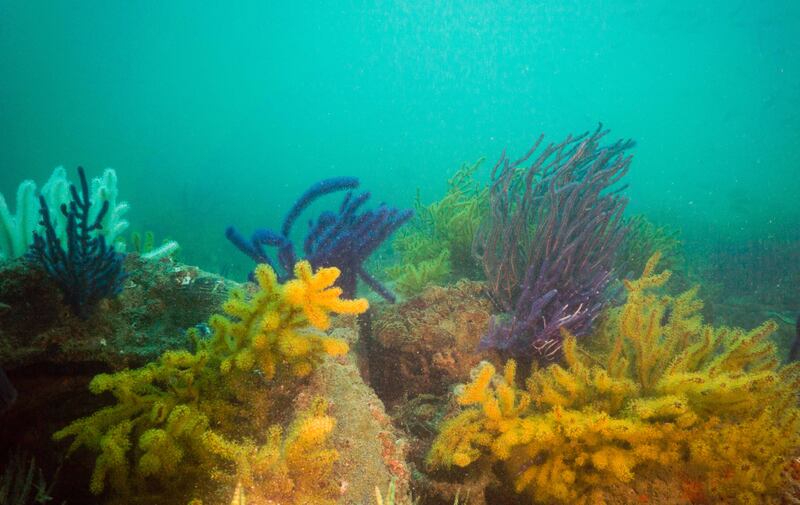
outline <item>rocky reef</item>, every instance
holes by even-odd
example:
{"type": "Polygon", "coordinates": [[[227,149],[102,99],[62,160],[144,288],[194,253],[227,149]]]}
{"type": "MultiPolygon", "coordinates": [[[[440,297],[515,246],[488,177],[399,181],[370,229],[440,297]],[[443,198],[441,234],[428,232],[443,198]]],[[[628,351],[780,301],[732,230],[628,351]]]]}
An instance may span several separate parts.
{"type": "Polygon", "coordinates": [[[257,263],[247,283],[239,283],[176,261],[174,241],[155,249],[152,236],[131,235],[133,252],[127,253],[119,235],[127,226],[113,171],[90,183],[81,169],[79,185],[72,186],[60,168],[39,195],[30,180],[20,185],[16,214],[0,203],[0,453],[8,454],[0,478],[0,501],[13,499],[13,505],[37,503],[204,505],[410,505],[623,504],[800,503],[800,365],[796,360],[796,313],[786,316],[792,304],[774,293],[761,304],[726,296],[724,286],[691,267],[678,232],[639,217],[625,216],[624,177],[631,163],[632,140],[603,144],[607,132],[601,128],[545,146],[542,138],[517,161],[502,154],[486,185],[479,182],[480,159],[453,174],[443,199],[426,205],[417,199],[414,213],[384,204],[365,210],[370,193],[356,193],[356,178],[327,178],[311,186],[288,211],[280,229],[257,229],[249,239],[230,227],[225,236],[257,263]],[[291,230],[312,202],[336,192],[345,192],[337,211],[323,211],[311,219],[302,247],[295,247],[291,230]],[[374,294],[370,301],[357,295],[365,286],[374,294]],[[32,218],[38,198],[40,222],[32,218]]]}

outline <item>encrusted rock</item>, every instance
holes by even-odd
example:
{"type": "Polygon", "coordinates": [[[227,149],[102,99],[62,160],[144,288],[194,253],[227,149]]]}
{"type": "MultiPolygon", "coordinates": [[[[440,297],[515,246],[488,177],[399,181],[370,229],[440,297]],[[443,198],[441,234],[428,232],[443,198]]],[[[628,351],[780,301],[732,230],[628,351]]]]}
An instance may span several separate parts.
{"type": "Polygon", "coordinates": [[[472,368],[487,356],[485,352],[478,349],[479,341],[488,329],[492,306],[490,301],[483,292],[482,284],[470,281],[460,281],[453,286],[445,287],[432,286],[426,289],[419,297],[393,305],[385,304],[378,307],[373,324],[373,340],[369,348],[370,382],[383,400],[390,404],[404,397],[411,398],[420,394],[443,394],[454,384],[466,381],[472,368]]]}
{"type": "MultiPolygon", "coordinates": [[[[329,401],[329,413],[338,421],[331,440],[341,456],[334,467],[334,475],[340,485],[340,505],[361,505],[374,503],[375,487],[385,493],[391,481],[395,481],[398,504],[408,503],[407,498],[410,476],[410,472],[406,463],[406,442],[394,428],[382,402],[371,388],[364,383],[355,362],[355,356],[351,353],[338,359],[328,359],[312,373],[308,385],[295,402],[298,409],[305,408],[317,395],[329,401]]],[[[341,329],[336,329],[337,336],[346,338],[341,329]]]]}
{"type": "Polygon", "coordinates": [[[0,365],[13,374],[14,370],[34,365],[74,365],[82,363],[100,364],[112,370],[141,365],[155,358],[166,349],[188,345],[184,330],[205,321],[222,304],[234,283],[218,276],[204,272],[195,267],[174,263],[168,259],[161,261],[146,261],[133,254],[128,254],[124,267],[129,274],[122,292],[117,298],[102,301],[87,320],[78,319],[62,302],[59,290],[41,270],[32,268],[21,260],[6,264],[0,270],[0,365]]]}

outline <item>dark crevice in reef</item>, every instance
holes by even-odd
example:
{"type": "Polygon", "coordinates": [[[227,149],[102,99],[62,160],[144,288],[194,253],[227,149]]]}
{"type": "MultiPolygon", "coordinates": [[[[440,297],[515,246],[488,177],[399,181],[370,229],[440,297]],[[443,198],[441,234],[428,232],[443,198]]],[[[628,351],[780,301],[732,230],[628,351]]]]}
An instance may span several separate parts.
{"type": "Polygon", "coordinates": [[[86,476],[91,474],[93,458],[72,458],[64,461],[65,445],[52,440],[52,434],[76,418],[90,414],[108,403],[108,397],[91,395],[88,389],[89,381],[97,374],[111,371],[109,365],[96,361],[62,364],[39,362],[30,364],[8,371],[8,376],[18,393],[17,401],[6,413],[0,416],[0,454],[8,455],[17,450],[34,457],[48,485],[56,474],[58,475],[53,491],[53,503],[62,503],[61,497],[69,496],[69,503],[88,505],[99,503],[97,498],[90,495],[86,483],[86,476]]]}

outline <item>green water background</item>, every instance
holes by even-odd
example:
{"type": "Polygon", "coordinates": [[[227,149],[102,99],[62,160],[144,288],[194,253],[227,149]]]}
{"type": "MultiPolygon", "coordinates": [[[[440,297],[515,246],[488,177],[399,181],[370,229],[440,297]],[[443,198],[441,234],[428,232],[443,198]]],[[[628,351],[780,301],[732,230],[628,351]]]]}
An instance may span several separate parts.
{"type": "Polygon", "coordinates": [[[688,245],[700,249],[773,240],[781,248],[797,246],[800,227],[800,1],[598,1],[234,2],[217,5],[186,1],[40,1],[0,0],[0,192],[10,197],[23,177],[43,183],[55,165],[84,166],[95,176],[108,165],[118,171],[122,197],[131,203],[131,226],[176,238],[183,246],[182,259],[215,271],[232,262],[248,263],[223,237],[224,226],[234,224],[247,233],[257,226],[277,227],[287,208],[305,187],[323,176],[358,175],[375,200],[410,207],[418,187],[425,201],[442,195],[447,177],[463,162],[487,156],[486,171],[504,148],[521,154],[541,131],[553,140],[594,128],[599,120],[612,129],[612,137],[631,137],[639,141],[629,179],[630,211],[680,228],[688,245]]]}

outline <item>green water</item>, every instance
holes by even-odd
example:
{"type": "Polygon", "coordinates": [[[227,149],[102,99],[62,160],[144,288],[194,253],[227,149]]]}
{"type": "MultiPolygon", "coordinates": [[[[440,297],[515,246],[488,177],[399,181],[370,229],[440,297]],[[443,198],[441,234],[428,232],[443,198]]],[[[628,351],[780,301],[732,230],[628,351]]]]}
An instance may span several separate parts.
{"type": "Polygon", "coordinates": [[[0,192],[10,196],[23,177],[43,182],[55,165],[84,165],[93,176],[109,165],[118,171],[122,196],[133,207],[128,217],[133,229],[151,229],[180,241],[183,260],[214,270],[233,261],[248,265],[222,235],[226,225],[235,224],[246,232],[257,226],[275,226],[298,193],[319,177],[357,175],[378,201],[409,207],[418,187],[428,201],[442,195],[446,179],[462,162],[487,156],[489,166],[504,148],[521,153],[541,131],[553,140],[605,123],[616,137],[631,137],[639,141],[629,179],[630,210],[680,228],[689,248],[766,241],[793,245],[800,236],[800,3],[795,1],[716,1],[374,2],[242,2],[223,7],[185,1],[99,2],[1,0],[0,9],[0,192]]]}

